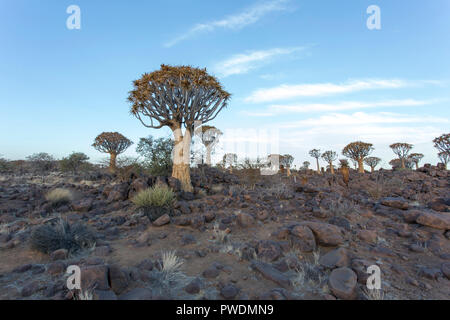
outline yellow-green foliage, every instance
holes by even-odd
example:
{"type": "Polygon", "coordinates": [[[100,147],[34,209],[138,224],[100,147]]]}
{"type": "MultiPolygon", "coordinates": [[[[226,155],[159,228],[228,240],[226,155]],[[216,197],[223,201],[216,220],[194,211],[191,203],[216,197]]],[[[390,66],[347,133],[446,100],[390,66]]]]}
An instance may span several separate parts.
{"type": "Polygon", "coordinates": [[[47,201],[48,201],[53,205],[59,205],[66,204],[71,202],[73,198],[72,193],[67,189],[57,188],[47,193],[45,197],[47,201]]]}
{"type": "Polygon", "coordinates": [[[175,199],[175,195],[172,190],[168,187],[163,185],[156,185],[150,188],[143,190],[138,193],[133,197],[132,202],[139,208],[162,207],[171,207],[173,204],[175,199]]]}

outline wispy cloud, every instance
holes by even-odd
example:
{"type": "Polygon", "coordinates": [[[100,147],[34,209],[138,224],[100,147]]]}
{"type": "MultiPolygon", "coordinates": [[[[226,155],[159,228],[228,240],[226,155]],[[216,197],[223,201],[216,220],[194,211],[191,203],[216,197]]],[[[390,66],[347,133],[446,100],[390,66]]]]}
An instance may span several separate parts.
{"type": "Polygon", "coordinates": [[[221,76],[224,77],[237,74],[243,74],[247,73],[251,70],[255,69],[272,60],[277,56],[288,55],[301,51],[305,50],[305,47],[295,47],[293,48],[275,48],[267,50],[252,51],[242,54],[237,54],[228,59],[227,59],[216,64],[213,69],[221,76]]]}
{"type": "Polygon", "coordinates": [[[352,101],[325,104],[321,103],[309,104],[277,105],[272,105],[269,107],[269,111],[275,113],[295,113],[318,112],[327,112],[362,109],[387,107],[391,108],[398,107],[412,107],[429,105],[439,101],[440,100],[426,100],[405,99],[401,100],[391,100],[374,102],[352,101]]]}
{"type": "Polygon", "coordinates": [[[441,117],[425,116],[414,116],[384,112],[370,114],[362,112],[357,112],[352,114],[348,114],[332,113],[315,118],[311,118],[303,120],[281,124],[280,127],[285,128],[312,127],[325,128],[336,127],[343,131],[350,126],[360,126],[376,124],[397,124],[395,125],[414,123],[449,123],[450,120],[441,117]]]}
{"type": "Polygon", "coordinates": [[[185,33],[173,39],[165,44],[166,48],[173,46],[179,42],[187,39],[201,33],[211,32],[217,29],[221,29],[238,30],[255,23],[271,12],[288,10],[286,4],[290,1],[288,0],[272,0],[257,4],[233,15],[228,16],[222,19],[196,25],[191,28],[185,33]]]}
{"type": "Polygon", "coordinates": [[[259,89],[250,94],[245,100],[247,102],[261,103],[262,102],[269,102],[279,100],[283,100],[300,97],[312,97],[348,93],[366,90],[381,89],[397,89],[413,85],[413,83],[398,79],[368,79],[366,80],[356,80],[338,84],[332,83],[305,84],[293,85],[283,85],[271,88],[263,89],[259,89]]]}

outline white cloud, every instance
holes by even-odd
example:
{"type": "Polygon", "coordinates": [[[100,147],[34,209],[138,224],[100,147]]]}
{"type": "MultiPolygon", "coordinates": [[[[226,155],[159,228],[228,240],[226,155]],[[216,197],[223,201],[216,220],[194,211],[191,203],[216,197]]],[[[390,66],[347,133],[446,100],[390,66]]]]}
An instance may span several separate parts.
{"type": "Polygon", "coordinates": [[[439,100],[425,100],[405,99],[402,100],[393,100],[373,102],[353,101],[349,101],[336,103],[324,104],[320,103],[310,104],[277,105],[272,105],[269,107],[270,111],[277,112],[290,112],[295,113],[318,112],[325,112],[349,110],[362,109],[374,108],[391,107],[411,107],[429,105],[434,103],[439,100]]]}
{"type": "Polygon", "coordinates": [[[311,97],[354,92],[365,90],[382,89],[395,89],[405,87],[411,85],[411,84],[405,81],[397,79],[389,79],[385,80],[381,79],[369,79],[367,80],[357,80],[339,84],[329,83],[308,84],[292,85],[282,85],[277,87],[265,89],[259,89],[253,92],[250,96],[245,99],[246,102],[261,103],[300,97],[311,97]]]}
{"type": "Polygon", "coordinates": [[[263,64],[269,61],[277,56],[284,55],[288,55],[304,50],[304,47],[297,47],[293,48],[275,48],[267,50],[253,51],[242,54],[235,55],[230,58],[220,62],[215,65],[214,70],[219,73],[222,77],[226,77],[231,75],[248,73],[249,71],[257,68],[263,64]]]}
{"type": "Polygon", "coordinates": [[[286,4],[289,0],[273,0],[257,4],[238,13],[228,16],[223,19],[196,25],[183,34],[170,41],[165,44],[166,47],[170,47],[182,41],[192,37],[200,33],[211,32],[220,28],[225,29],[238,30],[255,23],[269,13],[277,11],[283,11],[287,9],[286,4]]]}
{"type": "Polygon", "coordinates": [[[345,130],[349,128],[349,126],[356,126],[376,124],[396,124],[419,123],[449,123],[450,121],[441,117],[425,116],[412,116],[392,113],[384,112],[370,114],[362,112],[357,112],[350,115],[335,113],[324,115],[317,118],[311,118],[294,122],[286,123],[279,125],[283,128],[290,128],[314,126],[324,128],[322,127],[330,128],[337,127],[341,130],[345,130]]]}

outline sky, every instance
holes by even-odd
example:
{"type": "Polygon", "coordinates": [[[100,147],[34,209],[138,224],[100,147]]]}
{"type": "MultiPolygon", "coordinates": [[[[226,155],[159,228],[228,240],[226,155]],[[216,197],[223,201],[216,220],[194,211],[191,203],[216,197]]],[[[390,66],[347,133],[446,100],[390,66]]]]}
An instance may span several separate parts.
{"type": "Polygon", "coordinates": [[[45,0],[41,1],[0,0],[0,154],[7,159],[22,159],[36,152],[47,152],[60,159],[74,151],[86,153],[94,162],[106,157],[91,147],[96,136],[103,131],[118,131],[136,143],[124,155],[136,156],[135,147],[141,136],[167,137],[172,133],[167,127],[159,130],[146,128],[130,114],[127,97],[133,82],[144,73],[159,69],[161,64],[194,66],[204,68],[217,77],[232,97],[228,105],[211,124],[225,132],[216,150],[215,161],[225,152],[242,151],[238,156],[268,153],[292,154],[297,168],[305,161],[315,162],[307,153],[312,149],[341,151],[348,143],[359,140],[372,143],[375,149],[372,155],[383,159],[382,166],[389,168],[388,162],[395,157],[389,145],[396,142],[406,142],[414,145],[413,152],[426,154],[423,162],[437,163],[437,152],[432,143],[433,138],[450,131],[450,1],[446,0],[356,0],[336,1],[268,0],[264,1],[156,0],[113,1],[97,0],[45,0]],[[69,29],[66,22],[71,15],[67,10],[72,4],[80,7],[80,29],[69,29]],[[380,7],[380,29],[369,29],[367,22],[374,12],[366,12],[371,4],[380,7]]]}

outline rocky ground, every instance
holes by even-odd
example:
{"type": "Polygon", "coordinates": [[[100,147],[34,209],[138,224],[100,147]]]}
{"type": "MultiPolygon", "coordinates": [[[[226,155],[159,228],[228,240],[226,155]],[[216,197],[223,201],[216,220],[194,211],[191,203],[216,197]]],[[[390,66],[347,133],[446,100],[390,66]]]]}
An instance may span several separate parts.
{"type": "Polygon", "coordinates": [[[289,178],[281,174],[269,177],[250,177],[241,172],[234,175],[209,168],[197,169],[193,174],[194,194],[179,192],[179,181],[170,178],[130,176],[126,179],[116,180],[100,175],[93,175],[84,179],[54,173],[43,178],[32,175],[0,175],[0,299],[80,299],[79,293],[66,289],[67,266],[76,265],[82,269],[82,287],[92,293],[92,299],[450,299],[450,176],[447,171],[428,165],[416,171],[379,171],[365,174],[351,173],[349,187],[345,185],[340,174],[295,173],[289,178]],[[90,227],[97,236],[96,244],[76,254],[70,254],[63,249],[45,255],[30,249],[30,235],[38,225],[58,223],[61,217],[70,223],[81,222],[90,227]],[[178,197],[173,216],[163,216],[152,224],[129,200],[137,192],[156,183],[166,183],[177,192],[178,197]],[[54,208],[45,199],[45,194],[55,188],[70,189],[74,197],[72,203],[54,208]],[[366,289],[367,267],[377,265],[381,270],[382,290],[373,291],[366,289]],[[183,263],[179,269],[167,270],[161,267],[163,256],[175,251],[174,259],[183,263]]]}

